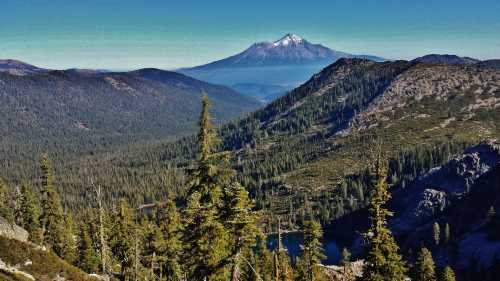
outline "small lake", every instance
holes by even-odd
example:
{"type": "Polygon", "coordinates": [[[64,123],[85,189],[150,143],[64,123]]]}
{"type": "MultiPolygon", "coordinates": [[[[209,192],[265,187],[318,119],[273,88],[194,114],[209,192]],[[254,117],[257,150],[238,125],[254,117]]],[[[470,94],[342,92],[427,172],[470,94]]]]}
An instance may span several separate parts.
{"type": "MultiPolygon", "coordinates": [[[[291,232],[287,233],[282,233],[282,242],[283,246],[287,249],[289,255],[293,259],[301,254],[301,246],[303,241],[303,237],[302,233],[298,232],[291,232]]],[[[341,255],[340,249],[339,248],[334,240],[324,236],[323,241],[323,247],[325,251],[327,258],[323,263],[327,265],[337,264],[339,262],[341,255]]],[[[272,234],[268,236],[267,243],[268,249],[273,250],[277,247],[277,240],[278,234],[272,234]]]]}

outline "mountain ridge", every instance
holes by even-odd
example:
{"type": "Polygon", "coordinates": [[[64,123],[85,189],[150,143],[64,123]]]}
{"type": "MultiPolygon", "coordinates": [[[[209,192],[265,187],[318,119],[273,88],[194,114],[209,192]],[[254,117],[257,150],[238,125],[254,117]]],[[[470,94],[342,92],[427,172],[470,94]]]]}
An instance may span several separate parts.
{"type": "Polygon", "coordinates": [[[415,62],[433,63],[452,64],[459,64],[468,65],[477,64],[481,62],[481,60],[469,57],[461,57],[456,55],[444,54],[430,54],[420,57],[419,57],[413,60],[415,62]]]}
{"type": "Polygon", "coordinates": [[[81,73],[68,70],[50,70],[28,75],[14,75],[0,71],[0,130],[4,136],[0,142],[0,153],[7,159],[18,159],[3,164],[13,169],[34,158],[43,151],[58,151],[63,154],[82,153],[93,153],[131,144],[135,142],[151,141],[155,139],[175,139],[194,133],[202,95],[207,93],[214,105],[212,112],[217,125],[241,116],[259,107],[261,103],[226,87],[208,83],[177,73],[160,70],[145,70],[132,72],[81,73]]]}
{"type": "Polygon", "coordinates": [[[45,71],[45,69],[17,60],[13,59],[0,59],[0,72],[6,72],[15,75],[22,75],[33,74],[41,71],[45,71]]]}

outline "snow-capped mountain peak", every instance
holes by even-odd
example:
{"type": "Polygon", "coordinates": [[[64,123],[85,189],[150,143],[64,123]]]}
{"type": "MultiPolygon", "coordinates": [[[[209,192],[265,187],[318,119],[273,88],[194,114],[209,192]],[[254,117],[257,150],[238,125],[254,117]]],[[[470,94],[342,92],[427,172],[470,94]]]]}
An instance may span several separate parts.
{"type": "MultiPolygon", "coordinates": [[[[252,44],[251,46],[240,53],[208,64],[189,69],[196,71],[210,69],[235,68],[291,65],[326,66],[341,58],[364,57],[330,49],[320,44],[312,43],[305,39],[295,34],[290,33],[285,35],[278,40],[274,41],[264,41],[252,44]]],[[[379,60],[384,60],[373,56],[372,59],[379,60]]],[[[184,72],[189,73],[189,70],[184,72]]]]}
{"type": "Polygon", "coordinates": [[[286,34],[285,36],[278,40],[274,42],[273,41],[273,46],[287,46],[291,44],[301,44],[304,40],[304,39],[297,35],[293,34],[286,34]]]}

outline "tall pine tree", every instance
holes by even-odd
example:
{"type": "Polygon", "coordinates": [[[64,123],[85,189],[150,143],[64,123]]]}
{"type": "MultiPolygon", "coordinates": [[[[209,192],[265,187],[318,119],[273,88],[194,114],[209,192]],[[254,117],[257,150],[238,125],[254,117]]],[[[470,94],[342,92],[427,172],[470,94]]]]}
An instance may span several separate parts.
{"type": "Polygon", "coordinates": [[[78,253],[77,266],[83,270],[88,273],[94,273],[98,271],[99,267],[99,259],[95,251],[90,234],[89,235],[88,225],[84,223],[80,227],[79,239],[78,248],[78,253]]]}
{"type": "Polygon", "coordinates": [[[321,241],[323,234],[322,228],[319,222],[310,220],[305,222],[303,233],[304,237],[304,240],[302,252],[302,257],[304,264],[305,262],[307,280],[311,281],[318,280],[321,274],[321,270],[318,266],[321,262],[326,257],[323,250],[321,241]]]}
{"type": "Polygon", "coordinates": [[[111,252],[120,265],[120,271],[119,276],[121,280],[129,280],[135,277],[134,269],[136,252],[135,248],[136,224],[135,224],[132,211],[126,201],[122,200],[119,205],[118,209],[115,214],[115,220],[111,232],[110,242],[111,252]]]}
{"type": "Polygon", "coordinates": [[[399,248],[387,225],[387,217],[393,213],[383,207],[390,198],[390,194],[388,190],[386,170],[379,155],[376,167],[376,177],[377,181],[374,187],[372,196],[369,207],[371,226],[368,232],[367,237],[369,241],[369,252],[367,257],[365,270],[363,276],[363,280],[372,281],[402,281],[406,279],[406,274],[407,270],[401,256],[398,252],[399,248]]]}
{"type": "Polygon", "coordinates": [[[446,266],[448,267],[445,267],[441,275],[440,281],[455,281],[456,279],[454,271],[450,268],[452,267],[446,266]]]}
{"type": "Polygon", "coordinates": [[[254,206],[253,202],[249,198],[248,193],[242,185],[236,182],[233,182],[224,189],[224,204],[221,217],[229,234],[231,243],[231,253],[229,258],[231,263],[231,275],[232,280],[238,280],[245,262],[251,255],[252,248],[256,245],[256,239],[260,231],[257,226],[258,214],[252,210],[254,206]]]}
{"type": "Polygon", "coordinates": [[[43,236],[43,244],[50,249],[52,249],[55,253],[61,257],[63,256],[63,250],[65,241],[64,222],[64,217],[59,196],[54,186],[54,177],[51,163],[47,154],[42,154],[41,161],[42,176],[41,180],[43,196],[42,197],[42,214],[41,219],[43,236]]]}
{"type": "Polygon", "coordinates": [[[351,254],[347,248],[343,248],[341,255],[340,265],[343,266],[348,266],[351,261],[351,254]]]}
{"type": "Polygon", "coordinates": [[[438,223],[439,222],[435,222],[433,226],[433,236],[434,244],[437,246],[439,246],[441,238],[441,234],[440,227],[438,223]]]}
{"type": "Polygon", "coordinates": [[[415,264],[412,270],[412,274],[413,280],[418,281],[436,281],[435,265],[433,259],[432,254],[426,247],[422,247],[419,253],[415,264]]]}
{"type": "Polygon", "coordinates": [[[175,202],[171,199],[169,199],[163,208],[159,209],[157,215],[157,223],[159,226],[154,234],[154,237],[152,245],[153,251],[158,255],[159,271],[158,276],[166,276],[166,280],[173,281],[182,280],[183,276],[181,256],[182,258],[182,227],[179,214],[175,202]]]}
{"type": "Polygon", "coordinates": [[[0,178],[0,217],[2,217],[11,223],[15,222],[14,221],[14,217],[12,205],[12,198],[11,193],[6,183],[0,178]]]}
{"type": "Polygon", "coordinates": [[[190,172],[189,191],[186,208],[184,212],[185,220],[185,228],[184,237],[186,262],[189,280],[229,280],[230,271],[226,266],[231,252],[229,235],[220,219],[221,215],[223,188],[224,184],[228,183],[231,173],[227,168],[228,162],[228,155],[214,152],[217,139],[210,121],[208,97],[204,95],[202,103],[202,110],[199,123],[198,144],[199,150],[196,168],[190,172]]]}
{"type": "Polygon", "coordinates": [[[20,204],[22,227],[28,231],[30,239],[32,242],[37,244],[41,242],[42,236],[40,225],[40,204],[31,187],[25,184],[21,188],[21,197],[20,204]]]}
{"type": "Polygon", "coordinates": [[[447,223],[445,224],[444,235],[444,243],[447,244],[450,242],[450,238],[451,234],[450,231],[450,227],[449,223],[447,223]]]}
{"type": "Polygon", "coordinates": [[[63,233],[63,238],[61,252],[61,257],[69,263],[74,264],[77,258],[77,243],[74,223],[73,218],[70,214],[66,214],[65,219],[63,233]]]}

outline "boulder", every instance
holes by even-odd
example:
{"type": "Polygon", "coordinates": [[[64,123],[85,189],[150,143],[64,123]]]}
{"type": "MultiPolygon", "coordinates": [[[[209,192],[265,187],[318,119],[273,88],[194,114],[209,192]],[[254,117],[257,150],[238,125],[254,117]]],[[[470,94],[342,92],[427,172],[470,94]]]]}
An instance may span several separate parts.
{"type": "Polygon", "coordinates": [[[329,280],[336,281],[354,281],[358,279],[363,276],[363,269],[365,265],[364,260],[356,260],[358,261],[351,262],[344,266],[329,265],[329,266],[324,265],[320,265],[325,273],[329,278],[329,280]]]}
{"type": "Polygon", "coordinates": [[[26,242],[28,241],[29,233],[24,229],[14,224],[12,224],[6,220],[4,218],[0,217],[0,236],[2,236],[6,237],[10,239],[14,239],[22,242],[26,242]]]}

